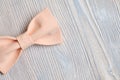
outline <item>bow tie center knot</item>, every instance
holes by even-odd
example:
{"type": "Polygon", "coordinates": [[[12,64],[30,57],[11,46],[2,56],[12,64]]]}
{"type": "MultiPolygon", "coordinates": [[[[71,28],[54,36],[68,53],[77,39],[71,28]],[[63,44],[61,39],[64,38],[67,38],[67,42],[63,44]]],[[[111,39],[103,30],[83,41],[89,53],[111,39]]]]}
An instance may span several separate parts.
{"type": "Polygon", "coordinates": [[[29,46],[33,45],[33,41],[31,37],[30,36],[26,34],[21,34],[23,35],[19,35],[17,38],[19,44],[22,49],[28,48],[29,46]]]}

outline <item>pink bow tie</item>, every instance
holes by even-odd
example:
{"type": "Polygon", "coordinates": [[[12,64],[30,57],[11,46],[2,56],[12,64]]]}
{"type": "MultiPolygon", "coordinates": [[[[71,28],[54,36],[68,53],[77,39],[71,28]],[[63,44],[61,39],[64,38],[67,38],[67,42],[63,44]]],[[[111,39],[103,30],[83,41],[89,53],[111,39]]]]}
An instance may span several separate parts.
{"type": "Polygon", "coordinates": [[[44,10],[36,16],[34,17],[30,23],[26,32],[16,37],[17,38],[6,36],[1,36],[0,39],[0,69],[1,73],[5,74],[5,73],[9,71],[9,70],[15,63],[20,56],[22,51],[30,46],[34,44],[47,45],[53,45],[58,44],[62,42],[61,32],[59,28],[58,24],[56,20],[49,10],[47,9],[44,10]]]}

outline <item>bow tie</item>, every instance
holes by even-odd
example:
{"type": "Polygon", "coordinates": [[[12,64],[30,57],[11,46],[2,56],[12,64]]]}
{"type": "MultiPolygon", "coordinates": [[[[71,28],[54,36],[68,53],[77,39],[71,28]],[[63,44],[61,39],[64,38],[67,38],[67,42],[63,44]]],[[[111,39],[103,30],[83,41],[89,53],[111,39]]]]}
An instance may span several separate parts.
{"type": "Polygon", "coordinates": [[[28,26],[28,28],[26,32],[20,35],[15,38],[15,37],[4,36],[0,36],[0,72],[4,74],[8,72],[11,67],[13,66],[20,56],[22,51],[27,48],[31,46],[32,45],[36,44],[41,45],[51,45],[60,44],[62,41],[61,32],[59,27],[57,21],[54,16],[53,16],[48,8],[47,8],[34,17],[28,26]]]}

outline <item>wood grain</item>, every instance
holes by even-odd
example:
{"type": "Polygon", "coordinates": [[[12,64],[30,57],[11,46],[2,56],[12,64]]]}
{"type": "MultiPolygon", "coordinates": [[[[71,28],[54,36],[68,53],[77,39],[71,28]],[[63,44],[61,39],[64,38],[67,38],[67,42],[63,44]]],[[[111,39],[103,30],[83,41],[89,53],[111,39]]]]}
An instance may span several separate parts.
{"type": "Polygon", "coordinates": [[[53,14],[57,19],[61,29],[63,35],[63,39],[64,41],[61,45],[51,46],[40,46],[36,45],[32,46],[24,51],[22,55],[18,61],[9,72],[5,75],[0,75],[0,80],[120,80],[120,0],[1,0],[0,3],[0,36],[8,35],[11,36],[16,36],[26,31],[28,25],[32,18],[38,13],[42,10],[47,7],[51,10],[53,14]]]}

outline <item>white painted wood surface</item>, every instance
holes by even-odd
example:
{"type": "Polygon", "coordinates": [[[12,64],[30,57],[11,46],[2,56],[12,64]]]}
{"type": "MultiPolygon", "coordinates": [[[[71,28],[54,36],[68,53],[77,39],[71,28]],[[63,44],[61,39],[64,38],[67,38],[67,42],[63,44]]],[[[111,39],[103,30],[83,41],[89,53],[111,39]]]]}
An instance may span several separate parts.
{"type": "Polygon", "coordinates": [[[42,10],[47,7],[51,10],[53,14],[57,19],[59,24],[62,31],[64,42],[63,44],[55,46],[41,46],[35,45],[25,50],[22,55],[18,61],[6,75],[0,75],[0,80],[120,80],[120,0],[0,0],[0,36],[8,35],[11,36],[16,36],[26,31],[28,25],[31,20],[36,14],[42,10]]]}

